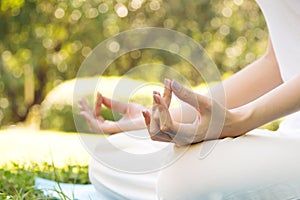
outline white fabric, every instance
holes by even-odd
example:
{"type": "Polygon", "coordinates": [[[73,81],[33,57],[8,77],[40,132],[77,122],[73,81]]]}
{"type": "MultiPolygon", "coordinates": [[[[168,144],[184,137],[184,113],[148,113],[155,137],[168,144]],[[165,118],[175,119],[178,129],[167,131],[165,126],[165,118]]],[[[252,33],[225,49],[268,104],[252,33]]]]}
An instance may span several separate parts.
{"type": "MultiPolygon", "coordinates": [[[[117,196],[113,199],[121,199],[125,198],[134,199],[244,199],[300,199],[300,111],[287,117],[285,121],[281,123],[279,130],[275,132],[264,130],[255,130],[243,136],[233,139],[228,138],[216,141],[216,146],[204,160],[198,158],[200,148],[211,142],[205,142],[194,145],[175,163],[162,171],[158,178],[158,173],[142,175],[123,174],[108,168],[93,160],[90,167],[90,177],[92,182],[100,192],[103,185],[111,190],[117,196]]],[[[266,19],[283,80],[287,81],[300,72],[300,0],[257,0],[266,19]]],[[[146,149],[145,141],[141,142],[125,139],[123,133],[113,137],[112,143],[124,142],[123,149],[130,149],[134,152],[139,152],[146,149]]],[[[173,157],[183,150],[174,146],[173,157]]],[[[154,141],[148,143],[156,144],[154,141]]]]}
{"type": "MultiPolygon", "coordinates": [[[[300,157],[298,152],[300,152],[300,137],[287,137],[274,134],[270,131],[262,130],[256,130],[240,137],[218,140],[216,145],[209,155],[204,159],[199,159],[199,155],[201,146],[215,141],[209,141],[191,146],[188,152],[170,167],[165,169],[160,175],[157,187],[157,192],[160,199],[169,199],[173,200],[180,199],[199,199],[203,200],[210,199],[241,199],[245,200],[250,199],[269,200],[300,199],[300,157]]],[[[182,151],[181,148],[174,148],[174,156],[182,151]]]]}
{"type": "Polygon", "coordinates": [[[280,125],[278,132],[282,135],[287,136],[300,136],[300,112],[299,112],[292,114],[286,117],[286,118],[282,123],[281,121],[280,125]]]}
{"type": "MultiPolygon", "coordinates": [[[[210,141],[192,145],[187,152],[174,163],[160,172],[160,175],[156,173],[137,175],[119,172],[105,166],[95,160],[90,163],[90,180],[101,195],[104,195],[110,199],[134,199],[138,200],[151,199],[250,199],[280,200],[285,199],[300,199],[300,157],[298,153],[300,150],[300,137],[283,136],[281,131],[274,132],[266,130],[255,130],[245,135],[234,139],[228,138],[220,140],[210,141]],[[199,159],[201,148],[205,145],[211,146],[212,141],[217,143],[211,152],[203,159],[199,159]]],[[[149,141],[132,140],[132,138],[128,138],[127,133],[123,133],[113,136],[110,142],[124,151],[137,152],[143,151],[150,147],[146,143],[148,142],[153,144],[157,143],[160,148],[162,144],[171,146],[174,144],[160,143],[149,141]]],[[[175,157],[182,153],[183,149],[175,146],[171,155],[175,157]]],[[[147,132],[147,130],[141,130],[141,132],[147,132]]],[[[106,152],[109,154],[115,153],[113,152],[106,152]]],[[[101,144],[98,148],[102,148],[101,144]]],[[[133,163],[137,165],[140,163],[133,163]]]]}
{"type": "Polygon", "coordinates": [[[300,73],[300,21],[300,0],[257,0],[266,19],[269,31],[277,59],[279,64],[282,77],[284,81],[291,79],[295,75],[300,73]]]}

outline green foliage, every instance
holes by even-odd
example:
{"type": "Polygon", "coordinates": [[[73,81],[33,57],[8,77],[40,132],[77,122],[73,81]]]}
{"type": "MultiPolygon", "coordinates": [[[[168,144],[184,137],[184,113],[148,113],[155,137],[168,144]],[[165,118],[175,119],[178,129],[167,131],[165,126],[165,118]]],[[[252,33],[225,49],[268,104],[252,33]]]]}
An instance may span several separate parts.
{"type": "Polygon", "coordinates": [[[43,113],[42,121],[41,126],[42,129],[55,130],[60,130],[68,132],[74,131],[74,127],[75,127],[73,118],[72,107],[71,105],[52,105],[48,112],[43,113]]]}
{"type": "Polygon", "coordinates": [[[6,11],[10,9],[14,9],[19,8],[24,4],[24,0],[2,0],[0,4],[0,10],[2,11],[6,11]]]}
{"type": "Polygon", "coordinates": [[[2,166],[0,169],[0,199],[16,199],[20,200],[27,199],[54,199],[49,197],[45,197],[42,192],[34,188],[34,179],[36,176],[61,182],[81,184],[85,184],[90,183],[88,177],[88,166],[75,166],[69,165],[64,168],[56,168],[52,165],[45,163],[42,165],[35,163],[30,163],[30,165],[20,164],[15,163],[11,163],[6,166],[2,166]]]}
{"type": "MultiPolygon", "coordinates": [[[[100,42],[113,35],[126,30],[146,26],[167,28],[187,34],[204,47],[220,69],[221,73],[237,71],[260,56],[264,51],[267,39],[267,31],[264,19],[255,1],[233,0],[174,0],[170,1],[154,0],[125,0],[121,1],[103,0],[62,0],[58,1],[52,0],[0,0],[0,7],[0,112],[0,126],[7,125],[25,119],[31,106],[35,104],[40,104],[48,92],[64,80],[74,78],[80,65],[92,49],[100,42]]],[[[118,59],[105,71],[105,75],[122,75],[132,67],[146,63],[159,63],[171,66],[187,77],[192,85],[201,83],[201,78],[197,73],[193,73],[193,67],[186,67],[187,63],[173,55],[164,52],[151,50],[142,50],[123,55],[118,59]]],[[[63,114],[68,112],[63,109],[63,114]]]]}
{"type": "Polygon", "coordinates": [[[266,124],[259,128],[263,129],[267,129],[272,131],[276,131],[279,127],[279,125],[282,120],[283,119],[278,119],[280,120],[276,120],[272,122],[266,124]]]}

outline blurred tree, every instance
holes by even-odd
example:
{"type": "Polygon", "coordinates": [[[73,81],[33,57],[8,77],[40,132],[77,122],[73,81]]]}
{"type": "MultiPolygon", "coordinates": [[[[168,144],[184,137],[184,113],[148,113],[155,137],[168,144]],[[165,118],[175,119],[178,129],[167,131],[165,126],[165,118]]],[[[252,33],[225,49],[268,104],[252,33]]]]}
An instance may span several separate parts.
{"type": "MultiPolygon", "coordinates": [[[[230,74],[237,71],[260,56],[265,50],[267,39],[267,31],[264,19],[255,1],[231,0],[203,0],[199,1],[187,0],[102,0],[0,0],[0,126],[24,120],[31,106],[40,103],[51,89],[66,79],[74,78],[81,63],[89,53],[98,43],[115,34],[130,29],[147,26],[168,28],[187,34],[202,45],[216,63],[222,73],[230,74]]],[[[187,63],[171,54],[148,50],[141,50],[124,55],[114,62],[104,74],[109,75],[122,75],[132,67],[145,63],[157,62],[172,66],[183,73],[195,85],[200,83],[201,77],[194,73],[192,67],[184,67],[187,63]]]]}

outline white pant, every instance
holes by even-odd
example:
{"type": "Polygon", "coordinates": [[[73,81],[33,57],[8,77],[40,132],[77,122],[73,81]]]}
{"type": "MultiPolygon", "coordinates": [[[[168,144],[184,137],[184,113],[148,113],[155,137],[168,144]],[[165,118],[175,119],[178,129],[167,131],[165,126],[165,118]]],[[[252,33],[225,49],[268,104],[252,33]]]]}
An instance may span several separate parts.
{"type": "MultiPolygon", "coordinates": [[[[107,194],[109,199],[188,199],[273,199],[300,199],[300,137],[294,136],[283,136],[277,133],[265,130],[255,130],[245,135],[235,138],[228,138],[191,145],[189,149],[174,163],[168,167],[158,172],[147,174],[131,174],[119,172],[103,165],[93,159],[89,167],[90,179],[97,190],[103,194],[107,194]],[[200,148],[204,145],[209,145],[215,142],[216,144],[211,152],[205,158],[199,159],[200,148]]],[[[123,150],[130,150],[130,152],[139,152],[152,147],[157,144],[158,146],[163,144],[148,140],[142,141],[129,139],[124,133],[109,137],[111,142],[123,150]]],[[[171,156],[176,156],[182,153],[184,148],[174,146],[171,156]]],[[[97,148],[102,148],[98,146],[95,151],[97,153],[97,148]]]]}

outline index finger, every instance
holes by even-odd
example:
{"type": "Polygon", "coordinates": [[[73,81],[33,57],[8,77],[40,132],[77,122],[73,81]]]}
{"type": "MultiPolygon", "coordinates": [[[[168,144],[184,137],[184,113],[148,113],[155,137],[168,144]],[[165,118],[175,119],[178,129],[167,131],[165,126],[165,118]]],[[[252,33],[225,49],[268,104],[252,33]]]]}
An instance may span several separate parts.
{"type": "Polygon", "coordinates": [[[115,100],[113,100],[104,96],[103,97],[103,104],[108,108],[114,111],[119,112],[125,114],[128,108],[129,104],[129,103],[120,102],[115,100]]]}
{"type": "Polygon", "coordinates": [[[166,103],[168,108],[169,108],[171,101],[172,96],[171,81],[169,79],[165,79],[164,82],[164,89],[163,98],[166,103]]]}
{"type": "Polygon", "coordinates": [[[94,116],[96,117],[100,115],[102,109],[102,105],[103,99],[102,94],[98,92],[97,94],[97,98],[95,102],[94,112],[94,116]]]}

